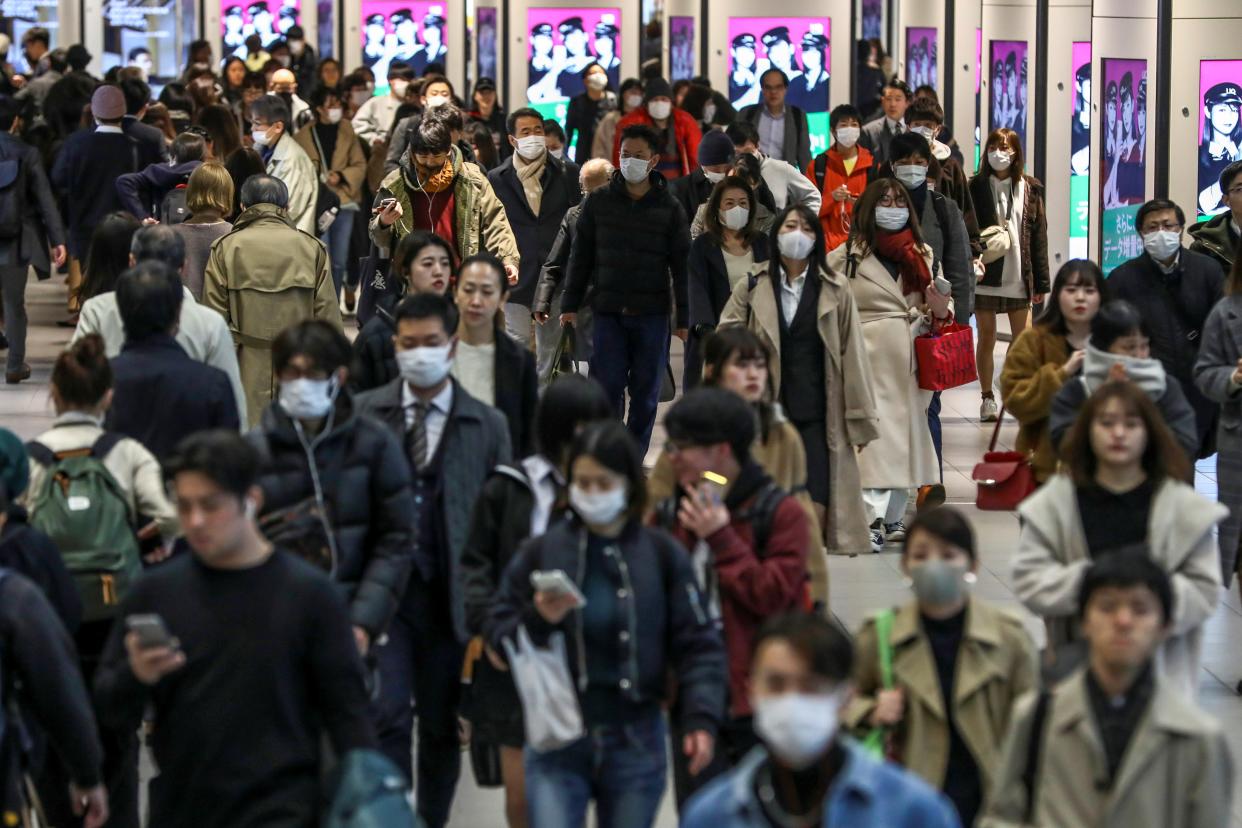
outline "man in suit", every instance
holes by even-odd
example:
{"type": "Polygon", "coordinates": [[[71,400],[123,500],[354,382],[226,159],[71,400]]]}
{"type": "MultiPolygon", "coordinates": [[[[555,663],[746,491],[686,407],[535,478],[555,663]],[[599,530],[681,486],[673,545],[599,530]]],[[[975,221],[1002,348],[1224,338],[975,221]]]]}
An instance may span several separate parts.
{"type": "Polygon", "coordinates": [[[195,432],[219,428],[240,429],[239,413],[228,376],[220,369],[193,360],[174,339],[184,297],[179,274],[160,261],[146,261],[121,275],[116,287],[117,304],[127,336],[122,353],[110,361],[113,374],[113,400],[105,422],[106,428],[138,440],[160,460],[168,458],[181,440],[195,432]]]}
{"type": "Polygon", "coordinates": [[[909,130],[905,122],[905,113],[911,102],[913,96],[909,86],[901,79],[892,79],[885,84],[881,93],[881,103],[883,116],[864,125],[858,144],[870,151],[876,164],[882,164],[889,161],[889,148],[892,138],[909,130]]]}
{"type": "Polygon", "coordinates": [[[380,675],[380,699],[373,704],[373,715],[382,750],[410,777],[412,773],[413,696],[418,706],[418,746],[417,783],[419,816],[429,828],[442,828],[447,823],[462,761],[457,726],[461,665],[466,645],[465,608],[460,576],[461,555],[473,520],[473,505],[493,468],[510,460],[509,430],[501,413],[470,396],[450,374],[456,346],[457,311],[448,298],[424,292],[407,298],[397,307],[395,344],[401,377],[354,398],[358,411],[385,424],[405,447],[414,482],[415,514],[414,568],[402,601],[382,643],[376,649],[380,675]]]}
{"type": "Polygon", "coordinates": [[[535,109],[523,108],[512,112],[507,119],[508,142],[516,152],[488,174],[489,182],[503,205],[516,240],[520,257],[519,277],[505,306],[506,325],[509,333],[528,348],[534,339],[538,353],[551,353],[557,346],[560,333],[553,327],[540,325],[532,332],[531,308],[542,264],[546,261],[566,211],[580,200],[576,171],[568,170],[565,162],[551,156],[546,149],[543,118],[535,109]]]}
{"type": "Polygon", "coordinates": [[[759,133],[759,147],[765,156],[785,161],[801,171],[811,162],[808,121],[804,110],[786,103],[789,79],[785,72],[777,68],[770,68],[759,77],[763,99],[761,103],[746,107],[738,117],[752,124],[759,133]]]}

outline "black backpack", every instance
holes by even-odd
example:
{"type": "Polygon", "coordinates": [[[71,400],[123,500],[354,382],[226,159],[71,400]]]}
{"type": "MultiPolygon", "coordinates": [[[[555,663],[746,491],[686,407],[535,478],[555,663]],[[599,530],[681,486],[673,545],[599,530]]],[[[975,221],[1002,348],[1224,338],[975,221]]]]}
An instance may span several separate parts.
{"type": "Polygon", "coordinates": [[[187,183],[179,184],[164,196],[160,206],[159,218],[160,224],[175,225],[182,223],[191,216],[187,206],[187,183]]]}
{"type": "Polygon", "coordinates": [[[11,158],[0,154],[0,239],[17,239],[23,234],[23,216],[25,208],[25,178],[20,158],[11,158]]]}

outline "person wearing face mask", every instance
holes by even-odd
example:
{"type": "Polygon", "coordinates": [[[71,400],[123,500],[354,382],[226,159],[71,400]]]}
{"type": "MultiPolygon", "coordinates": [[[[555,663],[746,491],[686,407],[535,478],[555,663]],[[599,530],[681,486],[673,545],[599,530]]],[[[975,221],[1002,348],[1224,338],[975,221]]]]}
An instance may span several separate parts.
{"type": "Polygon", "coordinates": [[[769,266],[751,279],[738,282],[720,316],[720,327],[742,324],[758,335],[774,356],[768,367],[776,398],[802,437],[805,453],[808,492],[816,506],[819,523],[827,530],[826,547],[833,554],[857,554],[869,548],[866,516],[860,491],[857,453],[877,437],[876,411],[872,388],[873,380],[864,345],[858,307],[842,272],[826,265],[823,234],[816,215],[805,207],[788,207],[778,215],[768,238],[769,266]]]}
{"type": "Polygon", "coordinates": [[[955,202],[961,211],[972,234],[972,243],[977,241],[978,229],[974,213],[974,207],[969,188],[969,181],[963,169],[963,160],[955,142],[947,144],[943,142],[947,128],[944,123],[944,112],[938,103],[926,97],[917,97],[907,112],[905,117],[911,128],[910,132],[920,135],[929,143],[932,163],[929,168],[929,179],[933,188],[955,202]]]}
{"type": "Polygon", "coordinates": [[[296,229],[288,213],[288,190],[280,180],[267,175],[253,175],[243,184],[240,198],[243,209],[230,232],[212,245],[204,275],[203,306],[220,314],[228,324],[234,340],[247,406],[247,423],[256,424],[277,391],[277,380],[272,369],[272,343],[279,332],[305,319],[320,319],[341,328],[339,305],[333,291],[328,256],[322,244],[313,237],[296,229]]]}
{"type": "Polygon", "coordinates": [[[749,701],[754,713],[754,729],[761,742],[734,770],[712,782],[688,803],[681,828],[770,828],[774,826],[813,826],[825,828],[957,828],[960,824],[949,801],[920,779],[892,763],[878,761],[841,732],[841,713],[849,701],[855,653],[848,636],[832,622],[810,614],[788,613],[768,619],[756,634],[750,666],[749,701]]]}
{"type": "Polygon", "coordinates": [[[531,309],[542,265],[547,260],[561,223],[567,211],[579,201],[578,170],[547,152],[544,118],[535,109],[523,108],[512,112],[507,121],[508,142],[515,152],[496,169],[488,173],[488,180],[501,203],[517,243],[520,260],[519,278],[517,284],[506,290],[505,321],[507,332],[526,348],[536,345],[538,351],[552,353],[556,348],[561,333],[553,326],[533,326],[531,309]]]}
{"type": "Polygon", "coordinates": [[[821,193],[812,181],[799,169],[784,161],[766,156],[759,148],[760,139],[757,128],[744,119],[737,119],[726,128],[725,132],[733,144],[737,155],[751,155],[759,162],[762,179],[772,201],[772,210],[780,210],[789,205],[802,205],[817,213],[821,210],[821,193]]]}
{"type": "Polygon", "coordinates": [[[597,62],[592,62],[581,71],[585,90],[570,100],[565,120],[566,146],[572,145],[577,140],[574,160],[580,164],[591,156],[590,152],[599,122],[605,115],[617,109],[617,96],[610,88],[609,78],[606,69],[597,62]]]}
{"type": "Polygon", "coordinates": [[[338,89],[321,87],[312,94],[310,103],[316,115],[316,122],[297,131],[295,139],[318,172],[320,181],[335,193],[339,201],[339,210],[333,222],[319,238],[327,248],[331,259],[334,288],[338,295],[348,280],[351,241],[354,223],[361,208],[362,188],[366,171],[366,156],[350,122],[343,119],[343,104],[338,89]]]}
{"type": "Polygon", "coordinates": [[[1014,594],[1028,609],[1044,621],[1050,677],[1057,678],[1082,662],[1081,630],[1075,617],[1077,595],[1092,560],[1132,554],[1137,545],[1171,577],[1178,598],[1169,633],[1158,656],[1163,676],[1189,699],[1197,696],[1201,679],[1200,662],[1205,623],[1211,618],[1221,595],[1221,560],[1215,527],[1227,517],[1229,509],[1197,493],[1188,482],[1193,467],[1164,423],[1160,411],[1145,390],[1131,381],[1107,381],[1086,401],[1062,448],[1062,471],[1019,506],[1021,527],[1014,567],[1014,594]]]}
{"type": "Polygon", "coordinates": [[[410,780],[414,778],[412,755],[415,698],[418,706],[418,747],[417,780],[419,818],[430,828],[442,828],[447,823],[460,770],[461,754],[457,721],[461,667],[469,637],[460,559],[472,527],[474,505],[493,468],[511,461],[509,430],[503,414],[471,396],[451,374],[457,346],[457,311],[447,298],[424,292],[407,298],[397,307],[394,340],[400,376],[387,384],[357,396],[358,411],[381,421],[402,444],[414,485],[414,573],[385,639],[378,649],[380,697],[372,706],[381,748],[410,780]]]}
{"type": "Polygon", "coordinates": [[[884,728],[893,753],[902,765],[944,793],[954,805],[963,826],[973,826],[985,802],[995,793],[996,772],[1014,701],[1038,686],[1035,648],[1017,615],[970,593],[979,568],[973,529],[961,511],[943,506],[925,510],[912,522],[902,548],[901,569],[914,593],[913,600],[881,613],[885,625],[872,616],[855,637],[854,695],[842,713],[843,724],[861,735],[874,728],[884,728]],[[878,636],[887,636],[892,674],[891,685],[883,680],[878,636]]]}
{"type": "Polygon", "coordinates": [[[1065,383],[1054,399],[1049,424],[1053,445],[1060,446],[1086,400],[1103,384],[1111,380],[1129,379],[1143,389],[1158,407],[1165,422],[1193,464],[1198,450],[1198,434],[1195,415],[1177,378],[1168,375],[1160,362],[1152,357],[1147,325],[1135,307],[1127,301],[1118,299],[1103,304],[1091,323],[1091,337],[1087,344],[1080,376],[1065,383]]]}
{"type": "Polygon", "coordinates": [[[304,30],[301,25],[295,24],[288,29],[285,35],[291,59],[289,67],[295,74],[299,88],[305,90],[314,90],[318,84],[316,80],[316,71],[318,67],[315,49],[307,42],[304,30]]]}
{"type": "MultiPolygon", "coordinates": [[[[742,179],[752,190],[753,196],[754,226],[756,231],[766,236],[771,229],[776,217],[777,210],[774,197],[761,173],[761,162],[756,156],[743,152],[735,155],[728,176],[742,179]]],[[[707,203],[706,199],[698,208],[691,223],[690,231],[692,242],[706,231],[707,203]]]]}
{"type": "Polygon", "coordinates": [[[394,61],[388,65],[386,77],[389,90],[388,94],[369,98],[359,106],[351,122],[357,137],[373,148],[384,143],[392,129],[394,117],[397,109],[405,100],[408,86],[415,76],[408,64],[400,61],[394,61]]]}
{"type": "Polygon", "coordinates": [[[1050,430],[1050,415],[1059,392],[1067,383],[1076,382],[1082,371],[1092,323],[1112,285],[1093,262],[1075,259],[1066,263],[1058,272],[1050,298],[1037,322],[1015,339],[1006,358],[1000,380],[1001,391],[1007,411],[1018,421],[1019,429],[1015,444],[1016,450],[1028,453],[1036,483],[1043,483],[1056,472],[1058,461],[1057,444],[1050,430]]]}
{"type": "Polygon", "coordinates": [[[833,140],[828,150],[815,158],[805,169],[805,176],[816,184],[823,195],[819,214],[828,250],[834,250],[848,238],[855,203],[875,174],[875,165],[870,151],[858,146],[861,129],[861,114],[853,105],[843,104],[834,108],[828,117],[833,140]]]}
{"type": "Polygon", "coordinates": [[[585,201],[577,225],[562,301],[561,326],[574,325],[589,287],[592,292],[590,305],[594,320],[591,375],[603,384],[619,417],[623,416],[626,393],[629,397],[629,426],[644,453],[650,441],[663,378],[668,366],[670,332],[684,342],[688,335],[687,263],[690,244],[688,223],[678,202],[668,193],[667,179],[658,173],[660,139],[654,130],[639,123],[626,126],[621,135],[621,168],[607,188],[598,191],[585,201]]]}
{"type": "Polygon", "coordinates": [[[1001,313],[1007,314],[1012,338],[1016,341],[1029,324],[1032,305],[1042,305],[1049,289],[1047,226],[1043,184],[1024,173],[1024,155],[1019,134],[1010,129],[998,128],[988,136],[979,171],[971,178],[969,187],[979,226],[992,241],[985,241],[981,257],[985,271],[976,286],[974,307],[978,330],[976,360],[981,390],[980,422],[996,422],[998,410],[993,391],[995,367],[996,317],[1001,313]]]}
{"type": "Polygon", "coordinates": [[[277,95],[267,94],[250,105],[251,137],[255,149],[263,160],[267,174],[282,181],[287,189],[289,218],[298,230],[313,235],[317,232],[316,221],[316,207],[319,179],[316,167],[292,135],[290,111],[285,101],[277,95]]]}
{"type": "MultiPolygon", "coordinates": [[[[498,466],[489,477],[476,501],[470,534],[462,553],[461,578],[469,634],[481,637],[485,631],[504,571],[526,539],[541,536],[564,517],[566,510],[566,485],[570,448],[576,434],[591,423],[611,418],[612,410],[599,385],[580,375],[562,375],[549,385],[539,401],[533,422],[534,450],[517,464],[498,466]]],[[[487,651],[474,664],[472,681],[464,715],[471,723],[473,737],[499,746],[505,793],[505,815],[509,828],[526,828],[528,821],[523,763],[525,739],[521,703],[504,660],[494,651],[487,651]]]]}
{"type": "Polygon", "coordinates": [[[485,124],[493,141],[498,145],[497,150],[502,161],[512,155],[514,149],[504,140],[506,133],[506,112],[498,99],[495,80],[484,76],[476,82],[471,98],[472,107],[467,115],[470,122],[485,124]]]}
{"type": "Polygon", "coordinates": [[[768,257],[768,239],[756,229],[753,191],[743,179],[732,175],[717,184],[707,202],[705,214],[705,231],[692,241],[688,266],[690,334],[686,347],[683,385],[688,390],[698,383],[702,365],[702,341],[718,324],[723,310],[735,287],[766,268],[768,257]]]}
{"type": "Polygon", "coordinates": [[[621,83],[616,108],[602,115],[596,126],[589,157],[593,158],[610,159],[619,121],[624,117],[643,105],[643,83],[635,78],[629,78],[621,83]]]}
{"type": "Polygon", "coordinates": [[[1162,363],[1166,372],[1180,382],[1196,415],[1198,438],[1197,458],[1206,458],[1215,453],[1215,436],[1219,405],[1201,393],[1194,383],[1193,372],[1203,338],[1202,333],[1209,314],[1222,296],[1225,279],[1219,265],[1207,255],[1182,248],[1181,242],[1186,217],[1179,205],[1165,199],[1154,199],[1141,206],[1135,217],[1135,228],[1142,240],[1144,252],[1114,269],[1108,277],[1111,296],[1133,303],[1149,327],[1151,356],[1162,363]]]}
{"type": "Polygon", "coordinates": [[[611,155],[614,165],[620,162],[622,133],[631,125],[644,125],[654,129],[658,139],[656,149],[660,159],[656,169],[667,179],[672,180],[690,174],[698,164],[697,150],[703,136],[695,119],[683,110],[673,108],[671,87],[665,79],[657,77],[647,81],[643,91],[643,106],[633,110],[619,121],[611,155]]]}
{"type": "Polygon", "coordinates": [[[668,735],[661,706],[674,679],[680,704],[673,716],[683,735],[671,748],[685,756],[692,777],[707,768],[715,753],[715,737],[725,711],[726,661],[719,633],[709,620],[690,560],[681,546],[664,532],[641,525],[645,486],[640,449],[621,423],[613,420],[591,424],[575,437],[569,456],[569,503],[574,516],[551,527],[544,535],[523,545],[505,570],[485,632],[486,643],[499,655],[522,626],[539,647],[553,634],[563,635],[585,732],[581,739],[548,751],[526,750],[526,793],[531,825],[585,828],[588,804],[594,799],[600,828],[649,828],[654,824],[666,784],[668,735]],[[573,581],[586,601],[582,603],[571,593],[533,589],[531,573],[561,570],[573,581]]]}
{"type": "Polygon", "coordinates": [[[671,181],[670,192],[680,203],[688,218],[694,217],[701,206],[707,202],[715,187],[731,172],[736,157],[732,143],[724,133],[718,130],[705,132],[698,146],[698,166],[691,174],[671,181]]]}

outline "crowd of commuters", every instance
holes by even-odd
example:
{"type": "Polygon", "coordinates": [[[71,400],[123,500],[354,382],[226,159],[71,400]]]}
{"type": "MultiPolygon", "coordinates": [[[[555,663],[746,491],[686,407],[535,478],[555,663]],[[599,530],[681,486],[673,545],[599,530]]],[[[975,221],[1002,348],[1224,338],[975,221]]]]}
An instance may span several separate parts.
{"type": "Polygon", "coordinates": [[[21,37],[30,72],[0,71],[0,282],[9,385],[27,381],[27,272],[65,274],[71,339],[51,370],[52,426],[27,444],[0,428],[0,806],[5,824],[74,824],[138,828],[141,733],[157,769],[145,796],[150,826],[318,826],[330,767],[368,808],[393,792],[385,825],[447,826],[466,754],[480,784],[502,787],[509,826],[583,827],[592,804],[601,827],[654,825],[670,774],[683,826],[922,828],[1107,825],[1220,828],[1230,817],[1233,769],[1220,726],[1197,707],[1206,625],[1237,568],[1242,509],[1242,161],[1219,175],[1227,213],[1190,231],[1180,205],[1156,198],[1134,218],[1144,252],[1109,275],[1079,259],[1050,274],[1044,187],[1026,172],[1021,136],[1004,127],[984,136],[978,172],[969,178],[934,91],[890,76],[879,48],[866,49],[855,102],[831,110],[827,148],[813,156],[806,112],[786,100],[791,78],[774,66],[758,76],[762,100],[735,113],[706,80],[609,79],[609,65],[587,64],[563,125],[522,104],[506,111],[489,77],[459,95],[441,66],[385,61],[382,95],[372,71],[317,58],[298,27],[216,64],[206,40],[156,102],[138,65],[93,78],[80,50],[71,73],[42,28],[21,37]],[[1046,630],[1040,653],[1020,618],[972,591],[981,557],[967,513],[945,505],[940,395],[921,386],[917,336],[974,320],[982,423],[1013,415],[1037,490],[1021,503],[1014,593],[1046,630]],[[880,553],[896,551],[912,597],[870,616],[851,640],[828,608],[833,556],[880,553]],[[1218,454],[1219,504],[1194,491],[1194,462],[1218,454]],[[668,401],[663,448],[646,468],[659,403],[668,401]],[[1014,338],[1002,365],[993,365],[1000,313],[1014,338]],[[682,389],[669,363],[674,337],[683,343],[682,389]]]}

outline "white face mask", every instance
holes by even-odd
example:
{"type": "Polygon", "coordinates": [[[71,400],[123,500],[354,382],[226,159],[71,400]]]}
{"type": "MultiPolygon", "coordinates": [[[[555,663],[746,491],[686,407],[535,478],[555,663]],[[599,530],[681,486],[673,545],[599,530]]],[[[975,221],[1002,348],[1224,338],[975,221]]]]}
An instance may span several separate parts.
{"type": "Polygon", "coordinates": [[[835,133],[836,137],[837,143],[844,147],[849,148],[855,146],[859,139],[861,132],[859,127],[848,126],[846,127],[839,127],[835,133]]]}
{"type": "Polygon", "coordinates": [[[794,770],[804,769],[825,754],[838,729],[840,699],[836,693],[816,694],[787,693],[782,695],[762,698],[754,706],[754,726],[756,734],[780,761],[794,770]]]}
{"type": "Polygon", "coordinates": [[[632,184],[636,184],[641,182],[649,176],[649,167],[650,161],[646,159],[628,157],[620,159],[620,168],[623,178],[628,182],[632,184]]]}
{"type": "Polygon", "coordinates": [[[288,44],[291,52],[294,56],[298,56],[302,54],[305,48],[305,42],[298,40],[290,40],[288,44]]]}
{"type": "Polygon", "coordinates": [[[442,95],[434,95],[426,97],[425,101],[426,109],[431,109],[449,104],[452,101],[450,97],[442,95]]]}
{"type": "Polygon", "coordinates": [[[610,524],[622,514],[628,505],[628,490],[624,484],[606,491],[588,493],[575,484],[569,487],[569,503],[582,520],[590,525],[600,526],[610,524]]]}
{"type": "Polygon", "coordinates": [[[927,178],[928,167],[920,165],[897,165],[893,167],[896,179],[910,189],[915,189],[923,185],[927,178]]]}
{"type": "Polygon", "coordinates": [[[360,106],[366,102],[371,96],[370,91],[364,89],[353,91],[351,97],[352,101],[355,106],[360,106]]]}
{"type": "Polygon", "coordinates": [[[881,229],[889,231],[897,231],[905,228],[909,220],[909,207],[888,207],[878,206],[875,213],[877,226],[881,229]]]}
{"type": "Polygon", "coordinates": [[[396,79],[391,82],[391,91],[393,96],[399,99],[403,99],[405,96],[409,85],[409,81],[402,79],[396,79]]]}
{"type": "Polygon", "coordinates": [[[723,180],[726,174],[722,172],[715,172],[704,170],[704,176],[711,184],[716,184],[723,180]]]}
{"type": "Polygon", "coordinates": [[[396,352],[396,358],[401,377],[415,388],[430,388],[439,384],[449,373],[452,363],[451,344],[437,347],[432,346],[420,347],[396,352]]]}
{"type": "Polygon", "coordinates": [[[552,157],[558,160],[564,160],[564,148],[548,152],[552,157]]]}
{"type": "Polygon", "coordinates": [[[704,105],[703,114],[703,121],[709,124],[713,122],[717,112],[717,106],[713,103],[708,103],[704,105]]]}
{"type": "Polygon", "coordinates": [[[625,96],[624,101],[627,108],[632,110],[642,106],[642,98],[641,94],[631,94],[625,96]]]}
{"type": "Polygon", "coordinates": [[[327,116],[330,124],[336,124],[341,121],[343,114],[343,110],[339,108],[332,108],[327,110],[327,116]]]}
{"type": "Polygon", "coordinates": [[[268,146],[269,140],[267,130],[256,129],[252,131],[252,139],[255,146],[262,147],[268,146]]]}
{"type": "Polygon", "coordinates": [[[732,230],[740,230],[745,227],[749,219],[750,212],[748,208],[740,205],[737,205],[721,213],[721,220],[725,227],[732,230]]]}
{"type": "Polygon", "coordinates": [[[988,152],[988,158],[989,164],[993,170],[1000,172],[1004,172],[1011,166],[1012,160],[1012,155],[1008,151],[1002,150],[993,150],[988,152]]]}
{"type": "Polygon", "coordinates": [[[608,81],[607,75],[598,73],[587,76],[586,80],[586,86],[595,91],[602,91],[607,87],[608,81]]]}
{"type": "Polygon", "coordinates": [[[670,101],[650,101],[647,105],[648,113],[653,119],[658,121],[667,119],[671,113],[672,109],[672,105],[670,101]]]}
{"type": "Polygon", "coordinates": [[[282,54],[275,57],[278,63],[283,67],[288,68],[291,64],[291,56],[282,54]]]}
{"type": "Polygon", "coordinates": [[[1147,234],[1142,237],[1144,249],[1150,256],[1160,262],[1164,262],[1173,258],[1181,248],[1181,233],[1177,231],[1158,230],[1147,234]]]}
{"type": "Polygon", "coordinates": [[[516,150],[519,156],[528,161],[532,161],[542,156],[547,150],[544,136],[540,135],[523,136],[516,139],[516,150]]]}
{"type": "Polygon", "coordinates": [[[801,230],[782,231],[778,236],[778,245],[781,255],[792,260],[802,261],[808,258],[814,247],[815,241],[813,236],[801,230]]]}
{"type": "Polygon", "coordinates": [[[911,131],[924,137],[930,144],[935,139],[935,131],[931,128],[923,126],[918,127],[912,127],[911,131]]]}
{"type": "Polygon", "coordinates": [[[281,407],[290,417],[300,420],[318,419],[326,416],[332,407],[337,391],[335,378],[320,380],[301,378],[293,380],[281,382],[278,401],[281,407]]]}

